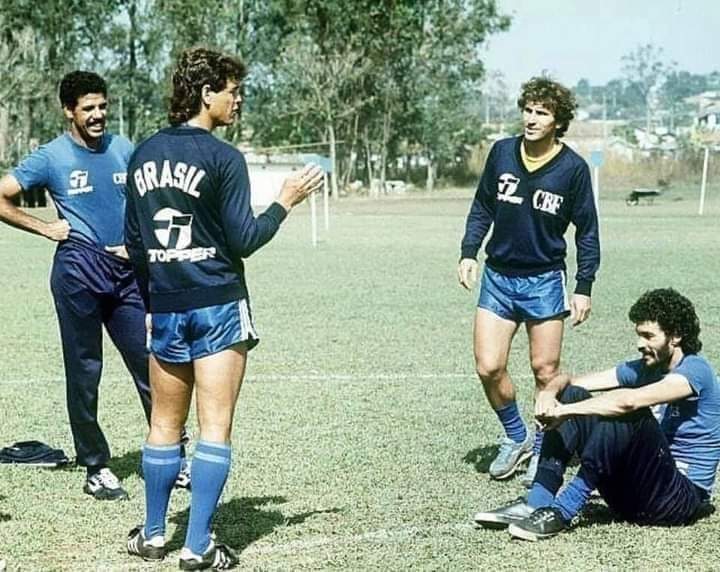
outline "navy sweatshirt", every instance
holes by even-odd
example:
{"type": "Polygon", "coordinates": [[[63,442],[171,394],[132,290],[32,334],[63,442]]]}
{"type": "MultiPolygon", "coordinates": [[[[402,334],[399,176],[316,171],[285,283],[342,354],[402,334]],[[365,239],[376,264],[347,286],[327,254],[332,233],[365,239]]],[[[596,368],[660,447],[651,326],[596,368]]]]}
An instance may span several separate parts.
{"type": "Polygon", "coordinates": [[[467,219],[465,233],[461,245],[461,258],[475,258],[492,224],[493,232],[486,246],[486,265],[503,274],[513,276],[531,276],[551,270],[564,269],[567,247],[564,236],[570,222],[576,227],[575,236],[577,254],[576,293],[589,296],[600,261],[598,221],[588,166],[582,158],[566,145],[553,159],[531,174],[524,166],[520,153],[521,136],[497,141],[490,152],[467,219]]]}
{"type": "Polygon", "coordinates": [[[274,236],[287,213],[280,204],[274,203],[255,219],[250,204],[250,187],[246,163],[243,154],[204,129],[187,126],[164,128],[139,145],[130,159],[127,172],[127,203],[125,227],[126,244],[130,258],[135,267],[148,310],[152,312],[173,312],[226,303],[248,296],[244,273],[243,260],[265,244],[274,236]]]}

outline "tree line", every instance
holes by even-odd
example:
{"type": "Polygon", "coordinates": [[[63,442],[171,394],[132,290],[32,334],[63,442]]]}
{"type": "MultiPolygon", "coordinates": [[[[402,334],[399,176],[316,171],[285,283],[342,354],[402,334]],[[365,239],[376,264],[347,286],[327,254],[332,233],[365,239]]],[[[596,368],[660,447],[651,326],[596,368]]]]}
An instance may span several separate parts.
{"type": "Polygon", "coordinates": [[[599,119],[603,112],[606,119],[618,119],[641,125],[648,132],[657,125],[665,126],[672,132],[678,127],[691,125],[698,112],[697,106],[685,100],[692,96],[711,91],[720,92],[720,72],[716,71],[705,74],[698,74],[679,69],[678,64],[668,59],[661,48],[650,43],[637,47],[622,58],[622,75],[601,85],[593,85],[586,79],[581,79],[573,89],[581,106],[589,110],[592,116],[599,119]]]}
{"type": "Polygon", "coordinates": [[[9,164],[27,151],[33,141],[46,141],[63,129],[57,101],[57,85],[64,72],[79,68],[95,70],[109,80],[111,128],[137,142],[165,124],[169,77],[176,54],[187,47],[202,45],[240,55],[249,66],[242,120],[223,135],[232,142],[247,141],[260,148],[284,148],[317,143],[316,151],[330,156],[334,165],[333,192],[355,178],[380,181],[421,159],[427,186],[431,190],[438,175],[452,171],[467,156],[471,145],[481,139],[483,116],[481,102],[485,72],[479,51],[490,35],[508,29],[511,19],[500,12],[494,0],[217,0],[194,2],[187,0],[43,0],[0,0],[0,163],[9,164]]]}

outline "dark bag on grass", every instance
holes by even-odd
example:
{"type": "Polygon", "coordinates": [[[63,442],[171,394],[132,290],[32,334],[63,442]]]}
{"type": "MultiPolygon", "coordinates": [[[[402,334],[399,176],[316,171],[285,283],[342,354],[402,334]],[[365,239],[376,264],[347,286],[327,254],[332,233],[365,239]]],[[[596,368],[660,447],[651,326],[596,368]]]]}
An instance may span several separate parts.
{"type": "Polygon", "coordinates": [[[17,442],[10,446],[0,449],[0,463],[5,463],[20,464],[38,467],[59,467],[67,464],[69,460],[62,449],[54,449],[43,443],[38,441],[33,440],[29,441],[17,442]]]}

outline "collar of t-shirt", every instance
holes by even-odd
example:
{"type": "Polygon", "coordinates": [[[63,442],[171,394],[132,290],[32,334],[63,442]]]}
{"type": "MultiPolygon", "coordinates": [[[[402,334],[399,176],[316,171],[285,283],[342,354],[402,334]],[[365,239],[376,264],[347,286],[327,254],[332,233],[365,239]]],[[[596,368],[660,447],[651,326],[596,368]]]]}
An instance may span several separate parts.
{"type": "Polygon", "coordinates": [[[562,150],[563,145],[564,144],[556,140],[550,151],[540,157],[529,157],[525,148],[524,141],[521,142],[520,147],[521,156],[525,169],[531,173],[539,169],[548,163],[562,150]]]}

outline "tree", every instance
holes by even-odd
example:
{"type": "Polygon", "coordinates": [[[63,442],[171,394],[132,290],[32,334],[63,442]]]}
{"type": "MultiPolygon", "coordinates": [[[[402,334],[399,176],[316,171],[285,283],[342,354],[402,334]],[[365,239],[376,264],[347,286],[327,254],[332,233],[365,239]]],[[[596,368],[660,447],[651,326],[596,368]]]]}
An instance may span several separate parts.
{"type": "Polygon", "coordinates": [[[501,84],[494,80],[480,90],[485,73],[479,51],[489,35],[508,28],[509,18],[498,13],[495,0],[355,0],[349,10],[346,0],[207,0],[199,4],[188,0],[45,0],[39,10],[36,0],[4,0],[0,21],[0,69],[3,79],[0,107],[0,152],[18,131],[23,134],[15,140],[46,139],[58,133],[63,121],[57,110],[57,82],[69,69],[93,69],[108,78],[112,106],[110,118],[135,141],[165,123],[169,77],[178,51],[199,44],[240,55],[250,65],[243,122],[225,130],[226,137],[237,142],[243,136],[263,145],[295,144],[325,140],[337,168],[333,186],[365,168],[368,179],[384,180],[400,155],[423,154],[429,159],[428,188],[446,165],[454,166],[463,155],[466,142],[482,137],[475,123],[483,116],[478,94],[490,94],[501,84]]]}
{"type": "Polygon", "coordinates": [[[333,196],[338,197],[337,133],[340,122],[357,113],[364,101],[355,96],[364,76],[368,71],[370,62],[361,60],[360,54],[351,48],[352,42],[348,43],[348,47],[343,51],[330,54],[323,54],[317,45],[307,38],[297,35],[286,45],[282,61],[276,68],[275,96],[284,101],[286,118],[294,116],[297,120],[314,125],[318,136],[327,144],[332,165],[331,184],[333,196]]]}
{"type": "Polygon", "coordinates": [[[469,1],[453,0],[426,4],[422,13],[422,32],[418,44],[418,69],[413,70],[418,118],[414,135],[417,142],[425,151],[428,164],[426,188],[432,189],[442,164],[452,165],[463,156],[467,139],[479,139],[480,127],[480,114],[473,104],[480,91],[485,72],[482,62],[478,56],[480,48],[486,40],[488,35],[507,29],[511,19],[499,14],[494,1],[476,0],[469,1]]]}
{"type": "Polygon", "coordinates": [[[694,74],[686,71],[677,71],[673,70],[667,76],[660,90],[660,99],[670,118],[670,129],[674,130],[676,119],[679,115],[688,117],[693,110],[692,105],[686,104],[685,99],[689,97],[703,92],[708,89],[708,78],[703,75],[694,74]]]}
{"type": "Polygon", "coordinates": [[[640,94],[644,102],[646,121],[646,133],[650,133],[653,98],[664,81],[666,76],[673,71],[675,64],[671,62],[666,64],[663,60],[663,50],[650,44],[646,44],[637,48],[632,52],[622,57],[624,74],[629,86],[640,94]]]}
{"type": "MultiPolygon", "coordinates": [[[[489,34],[507,28],[510,19],[498,14],[494,0],[448,0],[428,2],[405,0],[357,0],[349,12],[346,3],[338,0],[270,0],[260,18],[254,19],[281,48],[257,50],[265,56],[261,69],[265,77],[252,79],[248,107],[252,111],[253,135],[265,138],[270,134],[287,137],[300,135],[307,130],[299,127],[288,109],[306,108],[305,120],[311,119],[311,107],[300,102],[310,90],[286,94],[295,101],[278,103],[273,99],[286,93],[278,88],[286,84],[282,76],[291,70],[282,61],[292,61],[293,55],[286,47],[297,37],[312,44],[315,50],[314,63],[328,62],[324,70],[317,70],[320,74],[336,73],[331,63],[334,57],[352,54],[353,67],[361,67],[352,83],[353,89],[332,89],[339,108],[334,114],[346,145],[338,150],[347,172],[353,168],[358,138],[362,138],[368,177],[384,181],[387,169],[401,148],[429,149],[437,143],[432,140],[435,133],[453,134],[452,121],[445,120],[456,111],[470,109],[465,103],[457,105],[458,95],[475,98],[484,72],[478,50],[489,34]],[[434,101],[439,101],[437,91],[452,91],[452,96],[439,95],[441,100],[454,107],[444,113],[434,111],[434,101]]],[[[455,154],[443,152],[427,152],[431,159],[430,175],[437,167],[437,162],[455,154]]]]}
{"type": "Polygon", "coordinates": [[[0,160],[8,160],[7,146],[12,141],[19,154],[25,154],[30,138],[45,139],[56,135],[62,125],[62,119],[58,112],[57,87],[59,79],[68,71],[92,60],[90,54],[94,54],[104,24],[116,8],[114,0],[99,3],[88,0],[45,0],[41,6],[31,0],[4,0],[0,14],[0,70],[3,79],[0,96],[0,160]]]}

